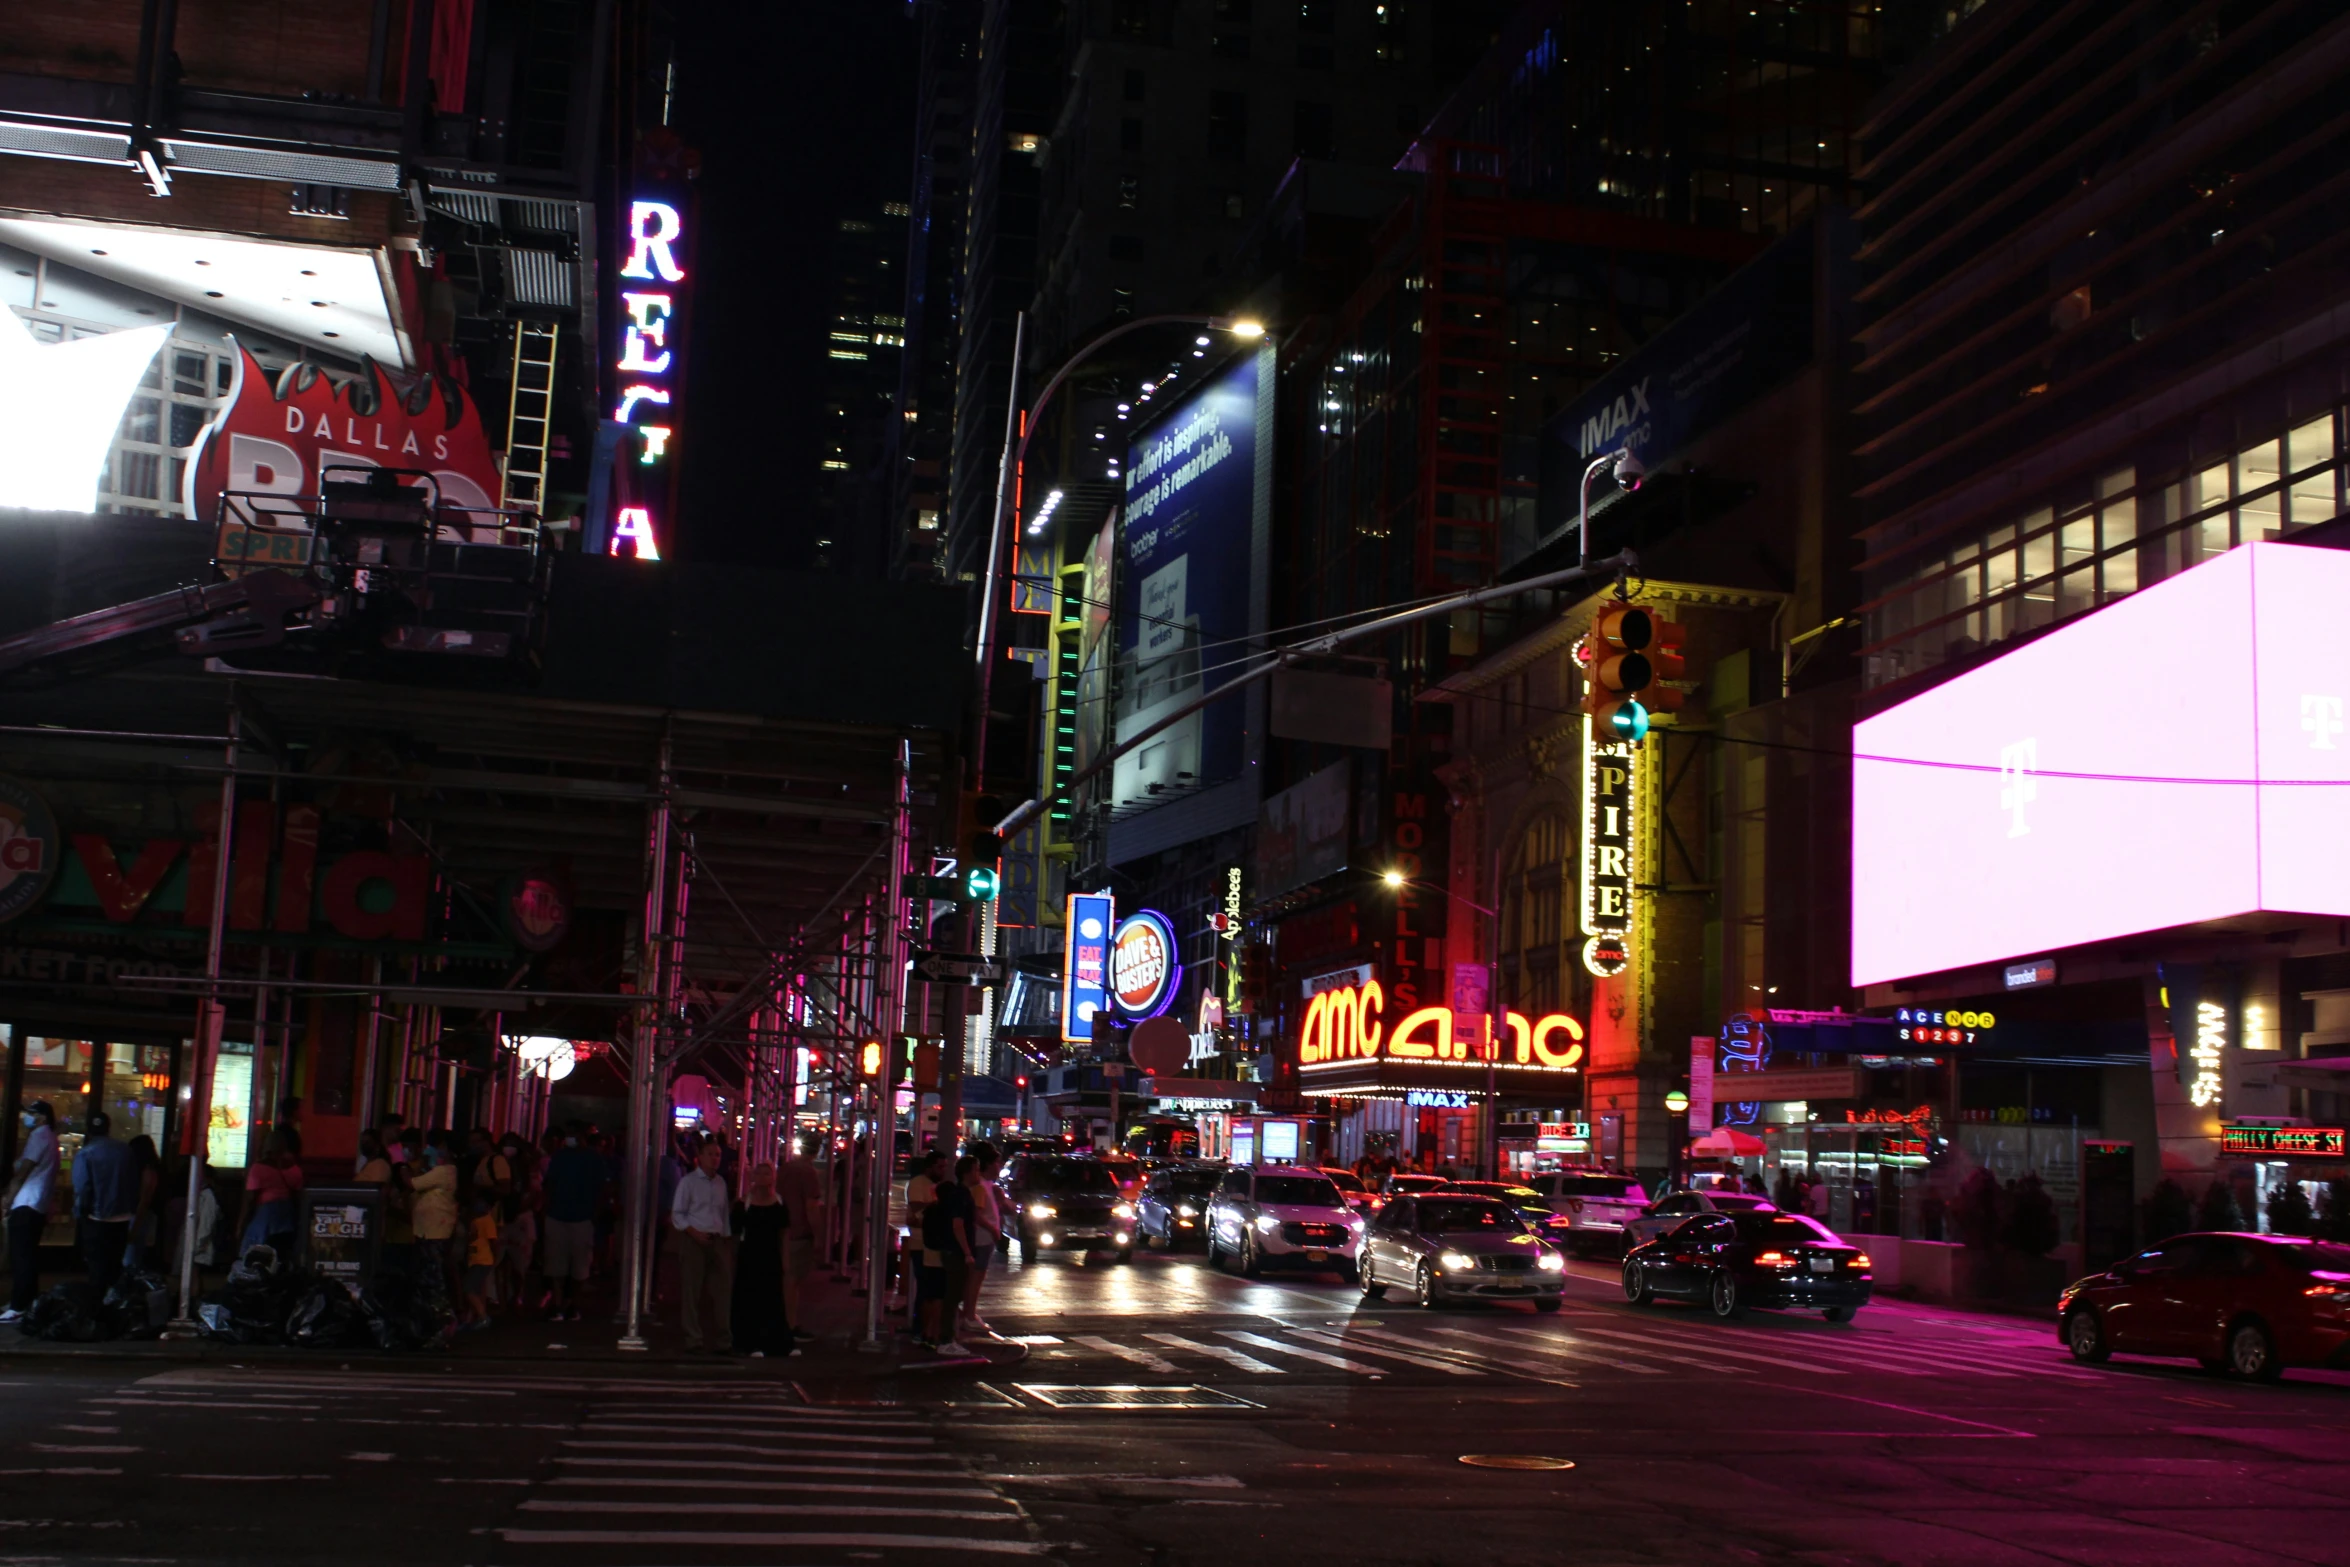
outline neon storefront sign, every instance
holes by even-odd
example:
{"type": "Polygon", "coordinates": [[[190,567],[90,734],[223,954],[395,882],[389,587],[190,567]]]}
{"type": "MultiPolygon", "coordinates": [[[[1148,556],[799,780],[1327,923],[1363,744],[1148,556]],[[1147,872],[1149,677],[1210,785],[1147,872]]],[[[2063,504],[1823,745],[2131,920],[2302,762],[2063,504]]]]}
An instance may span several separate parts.
{"type": "Polygon", "coordinates": [[[614,366],[620,395],[611,418],[629,431],[621,450],[633,454],[639,482],[630,487],[638,503],[618,506],[608,550],[647,561],[660,559],[658,539],[666,519],[656,520],[654,498],[668,496],[669,466],[676,434],[674,415],[679,352],[672,338],[686,272],[676,257],[685,240],[685,223],[677,207],[662,201],[636,200],[629,206],[628,253],[619,275],[637,286],[623,288],[620,297],[623,314],[620,349],[614,366]]]}
{"type": "MultiPolygon", "coordinates": [[[[1450,1006],[1423,1007],[1399,1019],[1389,1031],[1384,1022],[1385,990],[1375,978],[1361,984],[1324,990],[1309,999],[1300,1032],[1300,1066],[1303,1071],[1325,1070],[1385,1056],[1398,1062],[1434,1066],[1484,1067],[1490,1055],[1484,1043],[1455,1034],[1450,1006]]],[[[1533,1019],[1512,1010],[1504,1014],[1510,1040],[1507,1056],[1493,1063],[1521,1069],[1561,1072],[1577,1072],[1584,1053],[1582,1024],[1565,1013],[1551,1013],[1533,1019]]]]}
{"type": "Polygon", "coordinates": [[[1612,977],[1628,967],[1634,880],[1634,817],[1637,801],[1635,747],[1623,743],[1602,742],[1586,723],[1586,796],[1581,847],[1583,965],[1595,977],[1612,977]]]}
{"type": "Polygon", "coordinates": [[[1148,1018],[1163,1012],[1173,999],[1182,971],[1172,924],[1161,913],[1145,909],[1130,914],[1116,925],[1110,956],[1110,993],[1119,1011],[1131,1018],[1148,1018]]]}

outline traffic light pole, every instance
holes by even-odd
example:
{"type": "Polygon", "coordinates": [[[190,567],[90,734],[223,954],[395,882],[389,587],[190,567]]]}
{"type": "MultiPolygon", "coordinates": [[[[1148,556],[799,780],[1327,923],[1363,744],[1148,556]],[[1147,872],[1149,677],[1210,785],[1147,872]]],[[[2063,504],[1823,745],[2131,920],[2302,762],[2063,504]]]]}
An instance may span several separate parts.
{"type": "Polygon", "coordinates": [[[905,864],[911,837],[910,742],[901,739],[897,747],[895,798],[880,936],[876,1031],[884,1045],[883,1068],[876,1078],[870,1172],[867,1187],[867,1284],[865,1332],[860,1349],[880,1349],[882,1306],[888,1283],[887,1224],[894,1158],[894,1091],[895,1039],[903,1027],[906,980],[903,901],[905,864]]]}

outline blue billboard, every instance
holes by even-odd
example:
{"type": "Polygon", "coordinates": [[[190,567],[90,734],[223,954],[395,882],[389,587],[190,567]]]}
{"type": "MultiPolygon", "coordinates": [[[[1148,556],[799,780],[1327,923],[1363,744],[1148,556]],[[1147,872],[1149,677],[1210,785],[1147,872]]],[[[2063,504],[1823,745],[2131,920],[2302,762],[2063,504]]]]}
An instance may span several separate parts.
{"type": "MultiPolygon", "coordinates": [[[[1171,408],[1128,446],[1117,577],[1115,731],[1121,740],[1232,680],[1263,615],[1258,565],[1270,487],[1268,402],[1273,375],[1270,347],[1245,355],[1171,408]]],[[[1118,805],[1159,802],[1241,778],[1247,767],[1253,702],[1234,698],[1188,716],[1116,762],[1111,799],[1118,805]]],[[[1239,820],[1254,819],[1254,790],[1239,820]]]]}

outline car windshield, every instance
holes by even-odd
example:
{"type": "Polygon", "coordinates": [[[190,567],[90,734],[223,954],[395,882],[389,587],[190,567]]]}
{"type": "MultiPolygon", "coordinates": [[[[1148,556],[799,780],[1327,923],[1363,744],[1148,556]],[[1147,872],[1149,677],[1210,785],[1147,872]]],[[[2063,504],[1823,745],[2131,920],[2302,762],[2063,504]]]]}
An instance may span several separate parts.
{"type": "Polygon", "coordinates": [[[1419,1202],[1418,1229],[1424,1233],[1450,1233],[1477,1231],[1499,1234],[1523,1234],[1525,1229],[1515,1214],[1498,1203],[1481,1199],[1424,1199],[1419,1202]]]}
{"type": "Polygon", "coordinates": [[[1339,1170],[1332,1170],[1323,1172],[1339,1189],[1349,1192],[1362,1192],[1364,1188],[1363,1183],[1350,1172],[1339,1170]]]}
{"type": "Polygon", "coordinates": [[[1180,1172],[1167,1177],[1167,1190],[1174,1194],[1184,1196],[1205,1196],[1213,1193],[1222,1178],[1219,1172],[1209,1170],[1180,1172]]]}
{"type": "Polygon", "coordinates": [[[1389,1178],[1389,1186],[1396,1191],[1425,1191],[1447,1184],[1442,1177],[1427,1175],[1396,1175],[1389,1178]]]}
{"type": "Polygon", "coordinates": [[[1263,1176],[1256,1179],[1254,1197],[1260,1203],[1300,1206],[1338,1207],[1343,1205],[1336,1187],[1326,1178],[1317,1176],[1263,1176]]]}
{"type": "Polygon", "coordinates": [[[1835,1233],[1806,1216],[1776,1213],[1742,1213],[1735,1217],[1741,1241],[1765,1245],[1845,1244],[1835,1233]]]}
{"type": "Polygon", "coordinates": [[[1615,1176],[1561,1176],[1559,1183],[1559,1195],[1622,1200],[1639,1200],[1643,1194],[1640,1187],[1631,1178],[1615,1176]]]}
{"type": "Polygon", "coordinates": [[[1750,1213],[1775,1211],[1775,1205],[1765,1198],[1751,1195],[1707,1192],[1706,1197],[1718,1211],[1750,1213]]]}
{"type": "Polygon", "coordinates": [[[1110,1194],[1116,1192],[1116,1184],[1109,1170],[1099,1163],[1087,1160],[1057,1160],[1038,1164],[1028,1172],[1025,1183],[1037,1190],[1063,1195],[1110,1194]]]}

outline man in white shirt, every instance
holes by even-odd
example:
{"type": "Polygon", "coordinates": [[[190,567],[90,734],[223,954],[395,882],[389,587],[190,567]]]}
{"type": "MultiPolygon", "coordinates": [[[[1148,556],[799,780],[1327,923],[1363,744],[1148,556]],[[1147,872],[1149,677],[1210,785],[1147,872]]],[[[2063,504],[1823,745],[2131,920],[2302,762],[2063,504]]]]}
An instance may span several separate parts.
{"type": "Polygon", "coordinates": [[[727,1184],[718,1172],[724,1155],[722,1146],[714,1137],[701,1146],[693,1169],[680,1180],[672,1202],[672,1223],[677,1235],[683,1305],[682,1324],[688,1352],[731,1348],[731,1211],[727,1184]]]}
{"type": "Polygon", "coordinates": [[[7,1311],[0,1313],[0,1323],[12,1323],[21,1318],[37,1298],[39,1283],[39,1249],[48,1218],[59,1161],[53,1109],[46,1101],[34,1100],[21,1113],[27,1137],[14,1167],[8,1203],[8,1246],[11,1269],[11,1297],[7,1311]]]}

